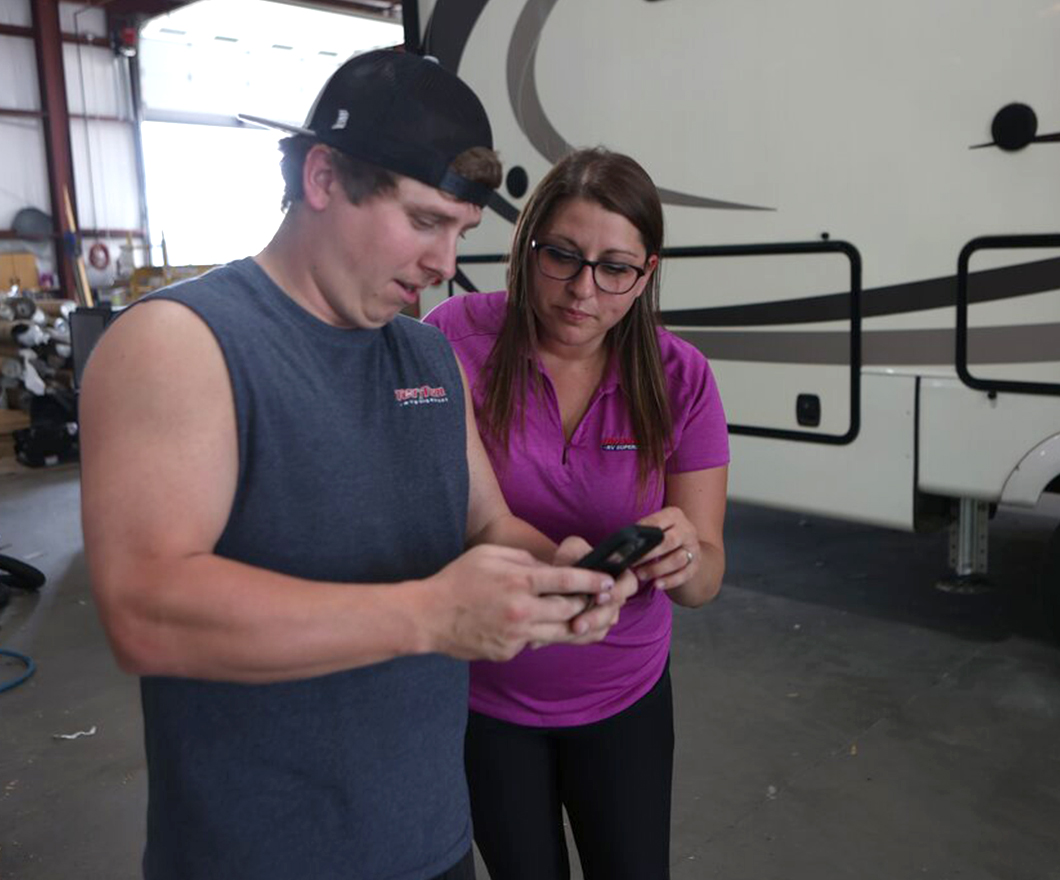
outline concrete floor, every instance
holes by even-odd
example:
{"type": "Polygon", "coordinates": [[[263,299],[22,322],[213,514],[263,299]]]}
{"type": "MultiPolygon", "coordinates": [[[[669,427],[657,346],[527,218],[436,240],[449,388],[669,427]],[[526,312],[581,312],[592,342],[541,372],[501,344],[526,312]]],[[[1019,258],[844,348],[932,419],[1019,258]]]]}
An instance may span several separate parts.
{"type": "MultiPolygon", "coordinates": [[[[730,880],[893,880],[916,877],[1022,880],[1060,880],[1060,648],[1048,637],[1032,593],[1039,553],[1060,512],[1053,498],[1046,516],[1002,510],[991,525],[991,564],[996,593],[970,596],[941,593],[931,586],[945,564],[946,534],[917,536],[734,505],[727,524],[729,567],[723,594],[711,608],[677,614],[673,654],[677,731],[672,860],[674,880],[721,877],[730,880]]],[[[26,684],[0,695],[0,876],[6,880],[124,880],[137,877],[144,822],[145,788],[137,683],[117,671],[108,653],[88,593],[80,533],[77,468],[67,465],[55,471],[0,474],[0,552],[27,559],[49,576],[40,596],[21,594],[0,615],[0,646],[32,655],[39,670],[26,684]],[[54,737],[94,727],[96,735],[69,740],[54,737]]],[[[0,682],[16,676],[18,666],[0,657],[0,682]]]]}

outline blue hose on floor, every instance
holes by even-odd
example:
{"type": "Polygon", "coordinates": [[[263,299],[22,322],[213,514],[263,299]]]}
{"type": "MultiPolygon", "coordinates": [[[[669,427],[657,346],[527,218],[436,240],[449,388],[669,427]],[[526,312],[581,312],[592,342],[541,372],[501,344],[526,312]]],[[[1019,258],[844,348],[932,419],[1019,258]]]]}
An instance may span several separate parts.
{"type": "Polygon", "coordinates": [[[25,665],[26,669],[24,673],[19,677],[7,683],[0,684],[0,693],[13,689],[23,683],[35,673],[36,665],[30,657],[17,652],[5,649],[0,649],[0,655],[11,657],[20,661],[25,665]]]}

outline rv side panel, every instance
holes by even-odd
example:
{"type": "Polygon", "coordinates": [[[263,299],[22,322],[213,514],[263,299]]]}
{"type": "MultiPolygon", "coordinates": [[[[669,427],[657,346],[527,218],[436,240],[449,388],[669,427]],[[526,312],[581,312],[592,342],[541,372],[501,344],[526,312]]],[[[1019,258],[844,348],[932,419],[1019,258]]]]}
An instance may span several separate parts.
{"type": "Polygon", "coordinates": [[[906,530],[913,530],[915,468],[916,377],[865,373],[862,379],[862,428],[853,444],[834,446],[742,436],[732,436],[731,481],[740,500],[763,505],[852,520],[906,530]]]}

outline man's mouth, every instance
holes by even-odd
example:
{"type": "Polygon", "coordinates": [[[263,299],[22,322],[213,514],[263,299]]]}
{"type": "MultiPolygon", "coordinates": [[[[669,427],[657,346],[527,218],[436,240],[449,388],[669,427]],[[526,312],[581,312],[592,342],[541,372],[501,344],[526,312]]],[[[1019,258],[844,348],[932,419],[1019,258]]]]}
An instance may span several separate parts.
{"type": "Polygon", "coordinates": [[[423,286],[412,285],[396,279],[398,286],[403,290],[404,294],[403,298],[410,302],[414,302],[419,296],[423,286]]]}

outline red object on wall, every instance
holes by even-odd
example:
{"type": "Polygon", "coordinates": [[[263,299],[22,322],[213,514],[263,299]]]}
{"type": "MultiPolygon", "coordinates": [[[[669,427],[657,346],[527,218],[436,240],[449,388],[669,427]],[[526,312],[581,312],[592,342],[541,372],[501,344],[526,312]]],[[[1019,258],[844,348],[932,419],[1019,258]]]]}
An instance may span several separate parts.
{"type": "Polygon", "coordinates": [[[132,57],[136,55],[138,50],[138,32],[136,28],[131,26],[124,26],[117,29],[115,36],[115,50],[120,54],[127,57],[132,57]]]}
{"type": "Polygon", "coordinates": [[[89,265],[98,270],[105,270],[110,264],[110,253],[106,244],[98,241],[91,245],[88,256],[89,265]]]}

